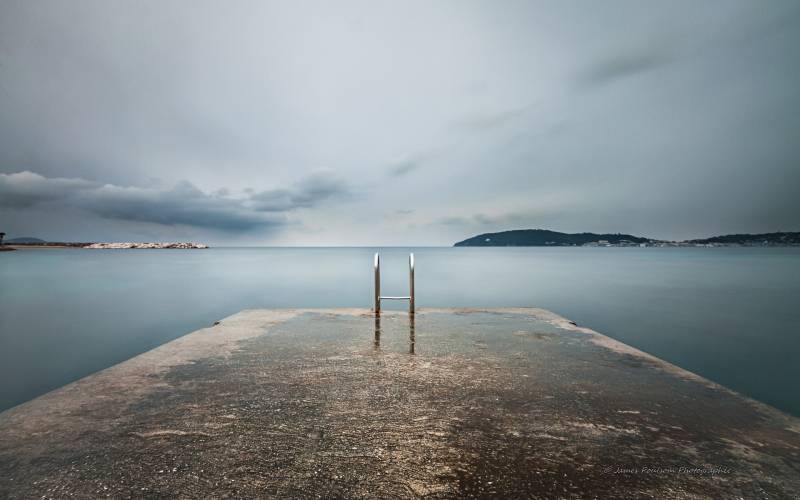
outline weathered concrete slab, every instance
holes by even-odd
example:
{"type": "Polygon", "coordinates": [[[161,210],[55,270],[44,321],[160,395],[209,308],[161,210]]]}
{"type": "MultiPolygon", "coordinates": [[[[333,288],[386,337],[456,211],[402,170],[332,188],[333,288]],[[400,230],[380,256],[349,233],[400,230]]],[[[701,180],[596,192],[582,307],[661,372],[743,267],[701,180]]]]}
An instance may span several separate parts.
{"type": "Polygon", "coordinates": [[[413,324],[406,313],[385,312],[379,322],[366,310],[303,311],[299,310],[245,311],[140,356],[0,414],[0,497],[287,497],[653,497],[657,498],[800,497],[800,426],[795,419],[540,309],[431,310],[419,311],[413,324]]]}

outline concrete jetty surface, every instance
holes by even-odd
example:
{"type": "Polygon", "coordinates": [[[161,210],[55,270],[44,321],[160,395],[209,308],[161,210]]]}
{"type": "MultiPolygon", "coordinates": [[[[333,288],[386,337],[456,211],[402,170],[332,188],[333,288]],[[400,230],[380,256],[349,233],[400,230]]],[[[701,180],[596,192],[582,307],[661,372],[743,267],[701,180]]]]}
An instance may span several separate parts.
{"type": "Polygon", "coordinates": [[[800,421],[546,311],[537,309],[421,310],[412,321],[406,313],[384,311],[378,321],[369,310],[248,310],[0,414],[0,498],[280,497],[461,498],[465,497],[800,498],[800,421]]]}

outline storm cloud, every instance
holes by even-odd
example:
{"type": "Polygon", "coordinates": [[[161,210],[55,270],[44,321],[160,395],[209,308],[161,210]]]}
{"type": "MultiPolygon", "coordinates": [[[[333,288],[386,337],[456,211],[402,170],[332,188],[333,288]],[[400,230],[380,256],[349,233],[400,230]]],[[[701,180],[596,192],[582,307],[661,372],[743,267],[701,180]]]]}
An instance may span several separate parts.
{"type": "Polygon", "coordinates": [[[25,171],[12,174],[0,174],[0,202],[7,208],[21,209],[44,206],[50,209],[75,208],[104,218],[151,223],[168,226],[181,225],[227,231],[247,231],[270,228],[286,224],[286,213],[298,208],[311,208],[330,198],[351,196],[350,190],[344,181],[327,172],[317,172],[299,182],[291,189],[278,189],[256,193],[247,191],[235,197],[227,188],[211,193],[204,192],[186,180],[167,188],[148,188],[97,183],[82,179],[48,178],[32,172],[25,171]]]}
{"type": "Polygon", "coordinates": [[[311,208],[327,200],[336,200],[349,199],[355,196],[355,192],[344,179],[329,171],[317,171],[299,182],[292,189],[277,189],[251,194],[249,198],[256,210],[268,212],[279,212],[302,208],[311,208]]]}
{"type": "Polygon", "coordinates": [[[621,232],[672,240],[728,233],[800,230],[800,140],[800,64],[800,4],[793,1],[556,2],[418,1],[399,2],[356,0],[321,2],[170,0],[151,2],[85,0],[0,1],[0,229],[11,237],[31,236],[49,239],[194,239],[208,243],[298,245],[449,245],[479,232],[534,227],[566,231],[621,232]]]}
{"type": "Polygon", "coordinates": [[[19,173],[9,174],[0,174],[0,206],[11,208],[28,208],[38,204],[68,199],[80,192],[99,188],[99,184],[81,179],[47,178],[29,171],[24,171],[19,173]]]}

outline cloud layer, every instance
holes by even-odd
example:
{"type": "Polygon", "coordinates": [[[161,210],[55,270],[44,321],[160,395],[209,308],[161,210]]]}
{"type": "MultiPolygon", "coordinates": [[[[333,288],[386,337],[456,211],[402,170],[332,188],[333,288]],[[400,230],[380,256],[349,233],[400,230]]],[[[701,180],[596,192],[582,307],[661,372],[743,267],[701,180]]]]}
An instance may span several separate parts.
{"type": "Polygon", "coordinates": [[[150,223],[167,226],[180,225],[235,232],[275,227],[286,224],[286,214],[298,208],[312,208],[331,198],[343,198],[351,196],[351,190],[345,182],[331,172],[319,171],[300,181],[293,188],[244,193],[233,197],[227,189],[208,194],[186,180],[168,188],[148,188],[97,183],[78,178],[50,178],[28,171],[10,174],[0,174],[0,204],[6,208],[21,209],[43,206],[56,209],[65,207],[76,208],[104,218],[150,223]]]}
{"type": "Polygon", "coordinates": [[[0,229],[10,235],[60,239],[175,239],[177,234],[213,244],[350,245],[448,245],[480,232],[529,227],[568,231],[619,232],[680,239],[716,234],[800,229],[800,140],[800,64],[800,3],[789,0],[559,2],[543,0],[497,4],[486,1],[388,2],[357,0],[294,2],[265,0],[128,2],[37,0],[3,0],[0,7],[0,229]]]}

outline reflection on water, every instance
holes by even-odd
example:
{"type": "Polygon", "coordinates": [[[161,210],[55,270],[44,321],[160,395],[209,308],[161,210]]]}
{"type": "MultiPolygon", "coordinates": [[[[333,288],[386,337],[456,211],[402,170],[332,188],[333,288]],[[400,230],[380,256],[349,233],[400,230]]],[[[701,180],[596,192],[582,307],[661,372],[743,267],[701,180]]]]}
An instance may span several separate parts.
{"type": "MultiPolygon", "coordinates": [[[[408,252],[416,253],[416,307],[543,307],[749,395],[800,414],[800,397],[792,384],[800,378],[800,364],[795,362],[800,352],[800,249],[476,248],[255,248],[194,251],[112,251],[56,250],[5,252],[0,258],[0,408],[6,408],[95,371],[111,365],[246,308],[337,307],[371,307],[373,298],[372,258],[375,251],[381,251],[383,286],[388,290],[404,290],[408,285],[408,252]]],[[[416,352],[413,324],[409,324],[409,352],[416,352]]],[[[381,327],[376,323],[375,348],[381,348],[381,327]]],[[[386,301],[387,308],[405,309],[404,304],[386,301]]]]}
{"type": "Polygon", "coordinates": [[[414,355],[415,353],[415,314],[409,314],[409,354],[414,355]]]}
{"type": "MultiPolygon", "coordinates": [[[[409,354],[414,355],[415,353],[415,314],[411,313],[408,316],[409,342],[409,354]]],[[[381,314],[374,314],[374,339],[373,346],[376,351],[380,350],[382,329],[381,328],[381,314]]]]}
{"type": "Polygon", "coordinates": [[[381,318],[380,314],[375,314],[375,328],[374,345],[374,349],[379,351],[380,347],[381,327],[381,318]]]}

